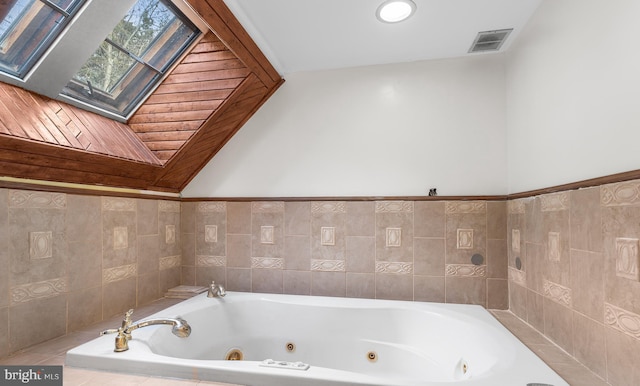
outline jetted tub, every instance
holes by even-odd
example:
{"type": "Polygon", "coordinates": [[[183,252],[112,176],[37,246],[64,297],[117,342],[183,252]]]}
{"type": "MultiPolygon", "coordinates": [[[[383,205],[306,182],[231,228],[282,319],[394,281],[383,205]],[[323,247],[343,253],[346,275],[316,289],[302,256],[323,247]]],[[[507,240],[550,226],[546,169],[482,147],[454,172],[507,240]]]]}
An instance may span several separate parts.
{"type": "Polygon", "coordinates": [[[148,317],[184,318],[192,328],[191,336],[183,339],[173,335],[170,326],[156,325],[134,330],[126,352],[114,353],[114,334],[106,335],[70,350],[65,358],[68,366],[165,377],[203,380],[263,386],[354,385],[448,385],[453,382],[476,386],[569,385],[507,330],[488,312],[480,306],[380,300],[228,292],[226,297],[207,298],[203,293],[148,317]]]}

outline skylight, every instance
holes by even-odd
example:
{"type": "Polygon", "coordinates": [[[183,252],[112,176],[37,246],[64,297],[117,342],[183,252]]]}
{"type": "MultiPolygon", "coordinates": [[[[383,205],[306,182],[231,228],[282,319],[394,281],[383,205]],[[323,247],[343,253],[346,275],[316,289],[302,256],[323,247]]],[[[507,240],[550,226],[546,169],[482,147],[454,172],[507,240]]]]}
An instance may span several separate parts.
{"type": "Polygon", "coordinates": [[[85,1],[85,0],[14,0],[9,2],[0,9],[0,70],[19,78],[23,78],[59,34],[85,1]]]}
{"type": "Polygon", "coordinates": [[[121,115],[125,117],[162,77],[175,61],[194,40],[199,34],[199,30],[169,2],[165,0],[139,0],[135,4],[69,82],[61,93],[99,108],[121,115]]]}
{"type": "Polygon", "coordinates": [[[48,97],[124,122],[167,74],[174,64],[207,28],[193,11],[180,0],[8,0],[0,1],[0,27],[0,80],[48,97]]]}

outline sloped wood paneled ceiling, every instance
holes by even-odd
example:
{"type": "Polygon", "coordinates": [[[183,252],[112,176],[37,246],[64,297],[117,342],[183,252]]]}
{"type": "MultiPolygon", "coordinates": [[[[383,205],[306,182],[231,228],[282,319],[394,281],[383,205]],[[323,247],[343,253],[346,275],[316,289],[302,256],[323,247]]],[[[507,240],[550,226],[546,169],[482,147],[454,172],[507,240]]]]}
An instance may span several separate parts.
{"type": "Polygon", "coordinates": [[[211,28],[156,89],[126,124],[109,119],[10,85],[0,83],[0,175],[13,177],[171,192],[180,192],[197,173],[222,147],[282,83],[282,79],[226,6],[222,0],[188,0],[191,5],[211,28]]]}

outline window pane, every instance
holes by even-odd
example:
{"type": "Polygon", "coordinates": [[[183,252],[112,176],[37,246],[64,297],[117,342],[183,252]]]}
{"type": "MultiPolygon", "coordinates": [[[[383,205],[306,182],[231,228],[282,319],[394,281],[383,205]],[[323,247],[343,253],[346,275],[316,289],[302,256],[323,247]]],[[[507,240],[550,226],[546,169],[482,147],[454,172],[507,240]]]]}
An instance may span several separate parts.
{"type": "MultiPolygon", "coordinates": [[[[55,9],[38,0],[12,0],[0,10],[0,16],[3,20],[0,24],[0,70],[19,77],[23,77],[55,38],[59,34],[70,17],[66,17],[55,9]]],[[[61,8],[71,13],[79,8],[83,0],[61,0],[55,2],[61,8]]]]}
{"type": "Polygon", "coordinates": [[[158,35],[162,33],[168,25],[175,19],[175,15],[163,4],[156,0],[139,0],[131,9],[111,33],[108,38],[135,55],[140,57],[145,52],[158,35]]]}
{"type": "Polygon", "coordinates": [[[111,94],[116,85],[124,76],[137,62],[127,54],[121,51],[111,44],[105,41],[101,45],[75,76],[76,79],[87,84],[90,82],[93,89],[97,89],[109,94],[111,94]]]}
{"type": "Polygon", "coordinates": [[[199,31],[189,22],[178,16],[178,11],[161,0],[139,0],[119,23],[68,84],[63,93],[98,107],[124,116],[128,114],[133,107],[147,92],[198,35],[199,31]]]}

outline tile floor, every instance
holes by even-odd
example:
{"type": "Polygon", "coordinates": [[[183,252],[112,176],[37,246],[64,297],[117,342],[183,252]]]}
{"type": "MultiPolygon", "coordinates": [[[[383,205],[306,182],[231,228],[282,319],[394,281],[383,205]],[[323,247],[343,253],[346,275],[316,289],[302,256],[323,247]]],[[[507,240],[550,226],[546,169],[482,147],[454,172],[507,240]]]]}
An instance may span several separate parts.
{"type": "MultiPolygon", "coordinates": [[[[577,362],[562,350],[528,325],[508,311],[491,310],[492,314],[515,335],[573,386],[607,386],[608,384],[585,367],[577,362]]],[[[64,365],[66,351],[80,344],[95,338],[100,330],[117,327],[121,322],[121,317],[115,317],[66,336],[54,339],[21,351],[5,358],[0,358],[0,365],[64,365]]],[[[230,386],[230,384],[192,380],[185,380],[167,379],[145,376],[121,374],[87,370],[69,367],[65,367],[63,371],[64,386],[81,386],[134,385],[157,386],[217,385],[230,386]]],[[[136,310],[133,316],[136,320],[161,310],[180,301],[175,299],[161,299],[136,310]]]]}

